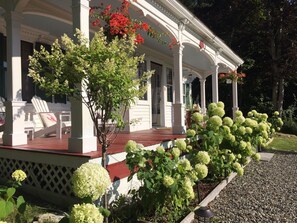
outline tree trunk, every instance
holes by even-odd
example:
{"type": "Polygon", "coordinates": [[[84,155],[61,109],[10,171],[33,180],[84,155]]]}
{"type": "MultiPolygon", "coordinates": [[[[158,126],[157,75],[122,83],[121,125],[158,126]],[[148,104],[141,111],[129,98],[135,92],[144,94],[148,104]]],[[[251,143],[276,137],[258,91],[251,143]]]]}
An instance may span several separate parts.
{"type": "MultiPolygon", "coordinates": [[[[107,168],[107,147],[106,142],[107,141],[103,140],[102,147],[102,167],[107,168]]],[[[108,195],[106,192],[103,196],[103,205],[105,209],[108,209],[108,195]]],[[[105,223],[108,223],[108,217],[105,217],[105,223]]]]}
{"type": "Polygon", "coordinates": [[[278,110],[277,109],[278,93],[279,85],[278,81],[274,78],[273,82],[272,91],[272,101],[274,108],[274,110],[278,110]]]}
{"type": "Polygon", "coordinates": [[[279,82],[278,98],[278,104],[277,109],[279,112],[281,116],[283,111],[284,93],[284,78],[281,78],[279,82]]]}

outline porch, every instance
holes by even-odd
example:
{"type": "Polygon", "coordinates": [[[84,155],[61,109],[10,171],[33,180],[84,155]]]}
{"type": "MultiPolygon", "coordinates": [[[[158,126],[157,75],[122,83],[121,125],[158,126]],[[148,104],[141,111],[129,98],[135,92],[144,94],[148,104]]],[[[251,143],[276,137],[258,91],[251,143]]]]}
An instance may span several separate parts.
{"type": "MultiPolygon", "coordinates": [[[[73,171],[82,164],[86,162],[101,162],[101,150],[99,145],[97,151],[86,153],[72,153],[68,151],[68,141],[69,135],[63,135],[63,139],[58,139],[54,136],[41,138],[36,138],[33,140],[28,140],[28,145],[9,146],[3,145],[2,139],[0,139],[0,179],[8,180],[12,172],[16,169],[21,169],[25,171],[28,177],[24,184],[24,188],[30,193],[49,202],[60,204],[65,207],[75,201],[71,188],[71,183],[70,181],[73,171]]],[[[110,147],[108,151],[108,170],[113,184],[108,193],[111,201],[118,197],[121,194],[127,193],[130,188],[139,186],[139,182],[135,179],[129,182],[126,180],[129,175],[129,170],[125,163],[125,155],[124,146],[128,140],[133,140],[144,145],[145,149],[154,149],[161,144],[166,148],[172,147],[174,140],[180,138],[184,138],[184,135],[180,135],[172,134],[172,129],[168,128],[166,129],[153,129],[129,133],[121,132],[110,147]]]]}

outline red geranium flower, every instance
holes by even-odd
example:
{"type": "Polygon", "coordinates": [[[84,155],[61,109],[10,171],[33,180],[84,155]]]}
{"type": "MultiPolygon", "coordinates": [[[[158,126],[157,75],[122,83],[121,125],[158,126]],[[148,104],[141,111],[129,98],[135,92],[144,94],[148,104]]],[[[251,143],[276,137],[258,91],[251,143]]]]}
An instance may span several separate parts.
{"type": "Polygon", "coordinates": [[[136,35],[135,43],[138,44],[144,43],[144,38],[139,34],[136,35]]]}

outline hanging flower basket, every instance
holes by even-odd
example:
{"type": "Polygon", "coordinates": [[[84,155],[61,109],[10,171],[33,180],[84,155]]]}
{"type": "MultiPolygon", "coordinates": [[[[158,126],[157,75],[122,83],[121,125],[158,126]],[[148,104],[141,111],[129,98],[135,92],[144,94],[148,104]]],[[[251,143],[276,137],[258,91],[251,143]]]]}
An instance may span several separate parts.
{"type": "Polygon", "coordinates": [[[231,81],[237,81],[237,83],[242,84],[243,84],[243,78],[247,77],[246,76],[246,74],[241,72],[238,73],[237,70],[233,70],[235,71],[230,71],[226,73],[219,73],[219,77],[218,75],[219,80],[225,83],[230,84],[233,82],[231,81]]]}

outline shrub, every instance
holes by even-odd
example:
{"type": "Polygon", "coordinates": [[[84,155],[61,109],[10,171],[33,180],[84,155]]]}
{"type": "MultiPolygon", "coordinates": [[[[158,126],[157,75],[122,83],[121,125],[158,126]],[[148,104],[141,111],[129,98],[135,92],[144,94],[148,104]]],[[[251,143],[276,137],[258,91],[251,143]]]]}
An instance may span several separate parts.
{"type": "Polygon", "coordinates": [[[201,153],[206,152],[210,155],[210,160],[208,166],[208,179],[216,180],[228,176],[232,171],[236,171],[240,175],[244,173],[242,166],[246,164],[249,156],[259,161],[260,157],[257,153],[257,146],[266,146],[271,137],[275,131],[279,130],[283,123],[277,112],[274,113],[270,119],[266,113],[259,113],[255,110],[250,111],[246,118],[241,111],[236,111],[234,121],[229,117],[223,117],[225,113],[222,109],[224,108],[223,102],[216,103],[211,103],[208,107],[208,112],[203,118],[201,114],[194,113],[192,119],[195,121],[192,125],[192,130],[188,130],[188,132],[195,131],[196,135],[191,137],[189,133],[188,136],[187,143],[192,146],[192,150],[190,151],[190,160],[192,165],[196,166],[198,161],[202,162],[201,153]],[[199,140],[195,140],[198,136],[199,140]]]}
{"type": "MultiPolygon", "coordinates": [[[[206,177],[207,173],[207,168],[203,163],[209,163],[209,157],[206,152],[199,154],[199,159],[203,166],[193,168],[189,160],[185,158],[181,159],[180,156],[181,151],[185,152],[190,149],[184,140],[177,140],[175,146],[172,150],[167,151],[162,147],[158,147],[156,151],[137,149],[128,149],[126,158],[127,164],[131,172],[129,179],[130,181],[135,174],[142,183],[138,191],[132,191],[133,201],[138,203],[138,209],[139,217],[146,218],[152,217],[155,222],[177,222],[187,208],[191,200],[195,197],[193,187],[196,181],[206,177]]],[[[125,146],[130,148],[130,145],[134,145],[133,147],[137,148],[136,144],[130,141],[125,146]]]]}
{"type": "Polygon", "coordinates": [[[111,183],[109,175],[106,169],[101,166],[100,164],[87,162],[83,164],[78,168],[74,172],[71,180],[72,182],[72,187],[74,194],[78,197],[82,199],[82,204],[75,204],[72,208],[69,217],[65,217],[61,219],[60,223],[103,223],[104,217],[108,217],[110,213],[108,210],[99,206],[97,207],[94,202],[104,195],[107,189],[111,183]]]}

